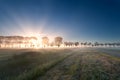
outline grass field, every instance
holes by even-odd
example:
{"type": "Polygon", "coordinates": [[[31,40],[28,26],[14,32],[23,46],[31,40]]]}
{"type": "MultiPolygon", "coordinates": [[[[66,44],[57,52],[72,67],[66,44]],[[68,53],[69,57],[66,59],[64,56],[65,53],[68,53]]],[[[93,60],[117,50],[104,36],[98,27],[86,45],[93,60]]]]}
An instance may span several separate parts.
{"type": "Polygon", "coordinates": [[[107,54],[103,52],[98,51],[95,49],[83,48],[85,49],[79,49],[75,48],[77,49],[0,49],[0,80],[120,80],[120,58],[107,54]]]}

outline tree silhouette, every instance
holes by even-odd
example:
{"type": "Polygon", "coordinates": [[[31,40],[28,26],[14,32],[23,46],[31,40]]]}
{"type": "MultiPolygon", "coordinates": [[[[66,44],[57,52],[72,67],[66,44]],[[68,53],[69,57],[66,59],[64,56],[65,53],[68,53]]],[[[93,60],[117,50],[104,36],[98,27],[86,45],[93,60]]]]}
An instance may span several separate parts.
{"type": "Polygon", "coordinates": [[[60,47],[60,46],[62,43],[63,38],[61,37],[55,37],[55,45],[59,47],[60,47]]]}
{"type": "Polygon", "coordinates": [[[44,47],[48,46],[49,42],[49,41],[48,37],[42,37],[42,43],[44,47]]]}
{"type": "Polygon", "coordinates": [[[68,42],[64,42],[64,46],[68,47],[66,46],[68,46],[68,42]]]}
{"type": "Polygon", "coordinates": [[[87,44],[90,48],[92,45],[92,43],[90,42],[87,44]]]}
{"type": "Polygon", "coordinates": [[[80,43],[82,47],[84,44],[83,42],[80,43]]]}
{"type": "Polygon", "coordinates": [[[87,42],[84,42],[83,45],[86,46],[87,46],[87,42]]]}
{"type": "Polygon", "coordinates": [[[54,42],[49,43],[50,46],[53,47],[54,46],[54,42]]]}
{"type": "Polygon", "coordinates": [[[100,43],[96,42],[95,41],[94,46],[99,46],[99,44],[100,43]]]}
{"type": "Polygon", "coordinates": [[[76,47],[77,46],[79,45],[79,42],[76,42],[74,43],[76,47]]]}

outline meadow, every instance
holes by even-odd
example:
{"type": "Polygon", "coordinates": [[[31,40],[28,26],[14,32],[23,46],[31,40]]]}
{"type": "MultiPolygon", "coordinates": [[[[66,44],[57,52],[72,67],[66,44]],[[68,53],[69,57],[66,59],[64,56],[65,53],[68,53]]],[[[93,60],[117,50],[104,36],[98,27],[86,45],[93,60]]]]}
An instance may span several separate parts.
{"type": "MultiPolygon", "coordinates": [[[[96,49],[86,48],[73,48],[69,49],[0,49],[0,80],[120,80],[120,58],[109,54],[107,54],[101,51],[96,49]]],[[[120,52],[119,49],[118,52],[120,52]]]]}

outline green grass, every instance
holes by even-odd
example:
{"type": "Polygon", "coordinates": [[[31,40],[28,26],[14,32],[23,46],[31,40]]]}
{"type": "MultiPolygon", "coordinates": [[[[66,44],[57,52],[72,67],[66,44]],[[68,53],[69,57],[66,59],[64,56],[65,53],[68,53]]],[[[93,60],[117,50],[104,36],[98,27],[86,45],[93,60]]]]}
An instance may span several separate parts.
{"type": "MultiPolygon", "coordinates": [[[[68,56],[64,56],[60,58],[50,62],[37,67],[26,73],[23,73],[23,74],[19,76],[15,79],[13,80],[32,80],[36,79],[41,76],[45,74],[46,72],[57,64],[62,61],[67,57],[70,55],[66,55],[68,56]]],[[[12,80],[12,79],[11,78],[11,80],[12,80]]]]}
{"type": "MultiPolygon", "coordinates": [[[[71,64],[69,61],[70,65],[71,66],[68,66],[67,70],[63,71],[63,74],[60,74],[64,76],[65,75],[71,77],[66,79],[71,80],[120,80],[120,58],[117,58],[104,53],[102,53],[95,51],[85,51],[80,50],[74,51],[75,49],[37,49],[23,49],[21,50],[17,49],[15,50],[0,50],[0,64],[3,64],[1,65],[0,66],[0,80],[35,80],[38,78],[43,76],[50,70],[60,63],[61,63],[65,60],[72,60],[72,62],[71,64]],[[72,59],[68,56],[74,56],[74,55],[78,55],[74,58],[74,57],[72,59]]],[[[65,63],[64,64],[65,66],[65,63]]],[[[56,74],[57,76],[57,73],[56,74]]]]}
{"type": "Polygon", "coordinates": [[[118,77],[120,71],[119,68],[120,70],[119,66],[120,62],[116,61],[117,60],[112,58],[114,57],[101,53],[102,54],[94,53],[83,53],[85,54],[81,57],[82,59],[82,60],[79,67],[80,69],[80,75],[81,73],[80,78],[79,80],[119,80],[120,78],[120,77],[118,77]],[[115,64],[117,65],[112,65],[115,64]],[[114,63],[111,63],[112,62],[114,63]],[[117,69],[114,69],[115,68],[117,69]]]}
{"type": "MultiPolygon", "coordinates": [[[[16,78],[16,80],[19,80],[17,79],[21,80],[21,75],[23,78],[23,80],[24,80],[24,78],[28,80],[29,80],[28,74],[30,77],[32,74],[33,79],[36,74],[36,77],[38,73],[40,75],[54,65],[58,62],[62,60],[64,57],[65,56],[70,55],[65,53],[69,53],[71,51],[66,49],[59,50],[55,49],[56,50],[51,49],[53,50],[50,49],[46,50],[42,49],[44,50],[23,50],[25,51],[20,50],[22,51],[16,50],[20,52],[19,53],[15,51],[10,51],[12,52],[8,54],[12,57],[7,58],[7,60],[2,60],[2,65],[0,65],[0,78],[3,80],[8,80],[16,78]],[[17,78],[15,77],[18,76],[17,78]],[[47,65],[47,69],[46,67],[47,65]]],[[[2,53],[1,53],[2,55],[4,54],[2,53]]],[[[5,51],[4,52],[5,54],[5,51]]]]}

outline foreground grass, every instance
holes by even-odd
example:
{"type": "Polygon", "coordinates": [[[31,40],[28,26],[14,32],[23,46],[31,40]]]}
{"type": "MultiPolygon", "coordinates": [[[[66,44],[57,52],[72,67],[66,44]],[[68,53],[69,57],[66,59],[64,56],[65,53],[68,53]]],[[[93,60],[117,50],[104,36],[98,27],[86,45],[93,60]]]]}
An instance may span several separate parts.
{"type": "MultiPolygon", "coordinates": [[[[22,50],[12,51],[11,55],[9,54],[9,50],[5,55],[9,55],[9,57],[2,58],[0,63],[3,65],[0,65],[0,80],[39,80],[120,80],[120,58],[117,58],[104,53],[98,52],[94,50],[84,50],[76,49],[78,50],[72,49],[74,50],[68,49],[44,49],[40,50],[28,50],[20,51],[22,50]]],[[[0,56],[5,56],[2,53],[0,56]]]]}
{"type": "Polygon", "coordinates": [[[50,69],[62,61],[66,58],[70,56],[71,55],[67,55],[65,56],[64,56],[60,58],[45,64],[39,66],[26,73],[24,73],[16,78],[14,79],[14,78],[12,79],[11,80],[15,79],[13,80],[34,80],[43,75],[50,69]]]}
{"type": "Polygon", "coordinates": [[[45,73],[45,71],[46,71],[51,68],[51,67],[55,65],[59,62],[63,60],[63,59],[69,55],[70,51],[71,50],[63,49],[61,50],[34,50],[36,51],[32,50],[32,51],[30,50],[24,51],[19,54],[18,53],[13,55],[13,56],[4,62],[3,65],[0,65],[0,80],[31,80],[39,75],[39,76],[45,73]]]}
{"type": "Polygon", "coordinates": [[[80,75],[79,76],[77,80],[120,80],[120,75],[119,77],[120,73],[120,59],[118,59],[115,57],[102,53],[98,54],[98,52],[96,53],[97,52],[91,53],[93,52],[86,52],[88,53],[84,53],[81,57],[82,58],[79,65],[78,70],[80,71],[77,71],[78,73],[76,76],[80,75]]]}
{"type": "Polygon", "coordinates": [[[82,51],[78,50],[80,51],[75,52],[73,56],[66,59],[62,62],[54,67],[50,70],[46,71],[48,72],[40,78],[36,80],[120,80],[120,59],[112,56],[108,55],[107,54],[94,51],[82,51]]]}

